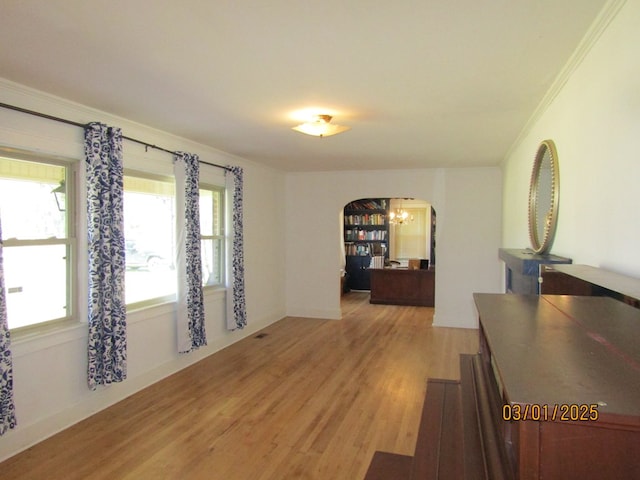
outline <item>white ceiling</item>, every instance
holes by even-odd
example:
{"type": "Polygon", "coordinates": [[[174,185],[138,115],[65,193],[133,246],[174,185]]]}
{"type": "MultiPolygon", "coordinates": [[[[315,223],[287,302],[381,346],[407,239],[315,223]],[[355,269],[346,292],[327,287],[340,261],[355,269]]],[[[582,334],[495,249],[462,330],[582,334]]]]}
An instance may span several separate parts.
{"type": "Polygon", "coordinates": [[[212,146],[245,158],[288,171],[304,171],[498,165],[606,2],[606,0],[250,0],[0,0],[0,76],[7,79],[212,146]],[[333,122],[353,127],[351,131],[328,138],[310,137],[293,131],[292,111],[317,106],[334,115],[333,122]]]}

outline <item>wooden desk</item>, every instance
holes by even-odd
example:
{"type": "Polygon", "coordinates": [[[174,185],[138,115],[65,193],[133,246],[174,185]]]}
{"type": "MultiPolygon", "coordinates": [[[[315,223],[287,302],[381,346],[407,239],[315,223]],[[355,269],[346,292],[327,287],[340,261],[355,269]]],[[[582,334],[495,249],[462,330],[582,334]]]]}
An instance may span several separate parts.
{"type": "Polygon", "coordinates": [[[383,269],[370,269],[370,278],[371,292],[370,303],[375,304],[426,306],[433,307],[435,294],[435,269],[413,270],[398,268],[387,268],[383,269]]]}
{"type": "Polygon", "coordinates": [[[640,478],[640,353],[640,311],[608,297],[543,296],[474,294],[480,318],[480,351],[482,370],[492,386],[494,402],[491,415],[501,434],[501,439],[516,478],[521,480],[544,478],[573,479],[640,478]],[[516,421],[513,417],[526,413],[529,418],[516,421]],[[510,422],[504,419],[505,412],[513,418],[510,422]]]}

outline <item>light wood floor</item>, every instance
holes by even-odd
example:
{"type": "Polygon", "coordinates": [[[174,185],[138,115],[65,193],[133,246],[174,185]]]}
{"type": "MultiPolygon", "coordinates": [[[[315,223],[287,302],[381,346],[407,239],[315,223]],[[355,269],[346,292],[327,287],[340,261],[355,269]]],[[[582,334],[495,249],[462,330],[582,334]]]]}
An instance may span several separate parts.
{"type": "Polygon", "coordinates": [[[249,337],[0,464],[1,479],[126,479],[287,480],[292,479],[357,480],[362,479],[375,449],[412,455],[428,377],[459,378],[458,354],[477,352],[477,331],[432,327],[433,308],[369,305],[367,293],[349,293],[343,298],[343,321],[296,318],[286,318],[265,329],[265,338],[249,337]]]}

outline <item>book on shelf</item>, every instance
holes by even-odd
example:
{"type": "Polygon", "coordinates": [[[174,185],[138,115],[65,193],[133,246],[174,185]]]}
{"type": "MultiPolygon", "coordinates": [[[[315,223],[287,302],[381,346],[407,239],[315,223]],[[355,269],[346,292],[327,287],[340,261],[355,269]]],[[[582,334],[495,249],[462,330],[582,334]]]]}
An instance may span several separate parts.
{"type": "Polygon", "coordinates": [[[381,213],[368,213],[364,214],[349,214],[344,217],[344,221],[345,225],[377,225],[381,226],[385,225],[386,215],[381,213]]]}
{"type": "Polygon", "coordinates": [[[349,203],[345,208],[347,210],[387,210],[387,199],[361,199],[349,203]]]}
{"type": "Polygon", "coordinates": [[[383,241],[387,239],[387,230],[372,230],[352,229],[348,229],[344,231],[344,237],[346,241],[357,241],[355,240],[364,241],[383,241]]]}
{"type": "Polygon", "coordinates": [[[369,256],[380,255],[384,256],[386,252],[386,243],[375,243],[375,244],[363,242],[362,243],[350,242],[345,243],[345,254],[349,256],[369,256]]]}
{"type": "Polygon", "coordinates": [[[371,262],[369,268],[374,268],[380,269],[384,268],[384,256],[380,255],[375,255],[371,257],[371,262]]]}

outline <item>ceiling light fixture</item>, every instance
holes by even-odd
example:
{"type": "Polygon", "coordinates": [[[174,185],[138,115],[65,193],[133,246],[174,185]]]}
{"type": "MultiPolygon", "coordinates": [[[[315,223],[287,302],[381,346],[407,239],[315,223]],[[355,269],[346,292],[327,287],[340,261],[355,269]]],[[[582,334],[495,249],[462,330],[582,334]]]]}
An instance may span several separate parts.
{"type": "Polygon", "coordinates": [[[414,222],[414,216],[410,214],[405,210],[401,209],[396,209],[396,212],[389,212],[389,223],[396,225],[402,225],[408,223],[414,222]]]}
{"type": "Polygon", "coordinates": [[[400,207],[389,213],[389,223],[395,225],[401,225],[414,222],[414,215],[409,213],[408,211],[402,208],[402,198],[400,201],[400,207]]]}
{"type": "Polygon", "coordinates": [[[330,123],[332,116],[325,114],[317,115],[309,121],[292,128],[294,130],[309,135],[322,137],[329,136],[344,132],[351,129],[349,127],[330,123]]]}

